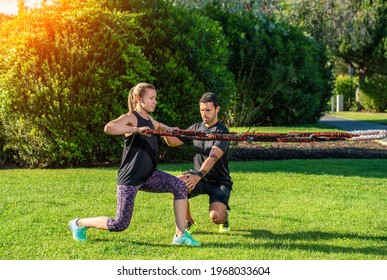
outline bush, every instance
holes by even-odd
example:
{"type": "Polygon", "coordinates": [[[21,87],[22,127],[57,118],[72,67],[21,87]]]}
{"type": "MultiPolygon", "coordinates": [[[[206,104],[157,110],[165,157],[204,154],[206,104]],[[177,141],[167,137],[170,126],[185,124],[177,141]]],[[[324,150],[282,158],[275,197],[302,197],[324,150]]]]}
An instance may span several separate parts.
{"type": "Polygon", "coordinates": [[[230,45],[232,55],[230,59],[229,67],[234,74],[237,80],[238,91],[233,97],[229,113],[232,126],[273,125],[302,124],[315,122],[320,116],[331,94],[333,84],[331,68],[327,66],[328,59],[325,48],[293,27],[285,24],[281,24],[269,18],[258,18],[249,11],[233,13],[222,8],[222,4],[206,6],[206,15],[220,22],[230,45]]]}
{"type": "Polygon", "coordinates": [[[130,15],[105,10],[100,1],[94,1],[67,1],[60,5],[56,5],[21,14],[1,26],[0,36],[3,40],[0,49],[0,122],[3,126],[6,148],[16,152],[20,163],[31,166],[76,165],[96,160],[108,160],[122,152],[116,138],[104,134],[103,127],[107,121],[127,111],[127,90],[140,81],[151,81],[149,62],[142,54],[135,34],[142,33],[130,15]]]}
{"type": "Polygon", "coordinates": [[[340,75],[336,77],[334,87],[334,92],[335,96],[339,95],[343,95],[344,101],[344,105],[343,107],[344,111],[348,111],[352,108],[356,107],[355,93],[358,86],[358,78],[352,78],[348,75],[340,75]]]}
{"type": "Polygon", "coordinates": [[[367,78],[366,82],[362,86],[361,90],[360,99],[361,104],[366,110],[376,112],[384,112],[387,108],[387,76],[375,75],[370,78],[367,78]]]}
{"type": "Polygon", "coordinates": [[[229,55],[228,43],[222,32],[220,25],[206,17],[179,6],[175,6],[170,2],[166,1],[150,0],[143,1],[135,0],[128,2],[126,9],[136,13],[142,13],[141,27],[148,31],[147,36],[142,41],[145,56],[152,62],[152,74],[155,78],[155,84],[158,89],[158,107],[154,114],[157,119],[169,125],[184,128],[200,120],[198,105],[199,100],[203,93],[210,91],[215,93],[219,96],[222,109],[220,117],[225,115],[227,106],[231,96],[236,90],[233,74],[228,70],[227,66],[229,55]]]}

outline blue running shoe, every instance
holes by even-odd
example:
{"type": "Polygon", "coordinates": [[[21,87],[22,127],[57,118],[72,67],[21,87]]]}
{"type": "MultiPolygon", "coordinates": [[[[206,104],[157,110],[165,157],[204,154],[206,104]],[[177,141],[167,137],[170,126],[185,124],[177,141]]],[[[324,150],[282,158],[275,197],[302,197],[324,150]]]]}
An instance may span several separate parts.
{"type": "Polygon", "coordinates": [[[87,228],[82,226],[83,227],[78,226],[77,221],[80,219],[78,218],[75,219],[69,222],[69,227],[72,234],[74,240],[82,242],[85,242],[86,240],[86,232],[87,228]]]}
{"type": "Polygon", "coordinates": [[[177,245],[195,246],[201,246],[201,243],[197,241],[185,230],[183,235],[179,236],[181,237],[174,236],[172,244],[177,245]]]}

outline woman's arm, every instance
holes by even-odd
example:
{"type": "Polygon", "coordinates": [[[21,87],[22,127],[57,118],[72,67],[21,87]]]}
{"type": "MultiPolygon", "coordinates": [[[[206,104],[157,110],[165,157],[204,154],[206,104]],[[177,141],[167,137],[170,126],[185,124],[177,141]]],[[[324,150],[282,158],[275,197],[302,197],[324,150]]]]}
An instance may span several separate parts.
{"type": "MultiPolygon", "coordinates": [[[[157,121],[152,118],[152,121],[154,124],[155,129],[159,130],[163,130],[170,131],[179,130],[179,128],[177,127],[173,127],[167,126],[167,125],[157,121]]],[[[170,146],[179,146],[184,144],[184,142],[179,139],[175,137],[169,137],[163,136],[165,137],[162,137],[169,147],[170,146]]]]}
{"type": "Polygon", "coordinates": [[[149,135],[145,132],[150,128],[148,127],[137,127],[137,119],[133,114],[129,113],[128,114],[124,114],[119,117],[118,118],[107,123],[104,128],[105,133],[109,134],[110,135],[125,135],[127,136],[133,133],[140,133],[145,135],[149,135]]]}

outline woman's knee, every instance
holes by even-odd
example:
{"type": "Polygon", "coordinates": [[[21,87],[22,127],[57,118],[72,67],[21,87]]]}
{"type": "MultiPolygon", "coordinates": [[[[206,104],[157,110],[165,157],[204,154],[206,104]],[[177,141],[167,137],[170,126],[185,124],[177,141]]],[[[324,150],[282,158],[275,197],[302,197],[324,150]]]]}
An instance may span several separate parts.
{"type": "Polygon", "coordinates": [[[187,189],[185,184],[182,180],[178,179],[177,178],[175,185],[173,195],[175,200],[185,199],[189,198],[188,197],[187,189]]]}
{"type": "Polygon", "coordinates": [[[124,221],[111,219],[108,221],[108,225],[109,231],[114,232],[120,232],[126,230],[129,226],[130,223],[128,221],[124,221]]]}

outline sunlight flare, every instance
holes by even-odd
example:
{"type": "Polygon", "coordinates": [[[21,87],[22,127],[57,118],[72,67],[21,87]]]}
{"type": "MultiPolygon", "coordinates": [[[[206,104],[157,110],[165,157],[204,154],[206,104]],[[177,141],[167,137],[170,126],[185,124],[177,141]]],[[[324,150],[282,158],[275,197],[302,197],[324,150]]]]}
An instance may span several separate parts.
{"type": "MultiPolygon", "coordinates": [[[[13,15],[17,15],[18,13],[18,2],[22,2],[19,0],[0,0],[0,14],[13,15]]],[[[28,8],[39,8],[41,4],[44,0],[24,0],[24,5],[28,8]]]]}

